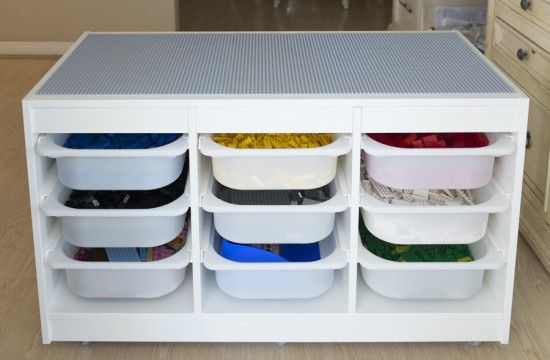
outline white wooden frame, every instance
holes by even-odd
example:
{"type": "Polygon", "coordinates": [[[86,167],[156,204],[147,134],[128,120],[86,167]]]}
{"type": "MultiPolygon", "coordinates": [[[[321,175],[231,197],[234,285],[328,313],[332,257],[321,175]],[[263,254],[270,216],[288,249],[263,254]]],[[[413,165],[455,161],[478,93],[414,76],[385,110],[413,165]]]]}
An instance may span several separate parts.
{"type": "MultiPolygon", "coordinates": [[[[512,95],[452,96],[439,94],[412,96],[289,97],[285,96],[225,97],[146,96],[88,97],[37,96],[36,91],[44,79],[23,100],[25,135],[38,289],[43,341],[127,341],[352,342],[405,341],[497,341],[507,344],[509,337],[528,104],[528,99],[519,91],[512,95]],[[358,271],[358,220],[360,205],[360,157],[362,132],[440,132],[463,131],[507,132],[513,135],[516,146],[515,153],[497,159],[493,177],[511,201],[509,211],[491,215],[489,225],[497,239],[497,247],[507,259],[502,269],[487,271],[481,293],[467,300],[393,300],[379,296],[366,286],[358,271]],[[39,205],[55,184],[55,161],[37,155],[36,144],[39,134],[68,132],[179,132],[188,134],[190,167],[191,261],[184,284],[172,294],[154,300],[90,300],[77,297],[68,290],[62,271],[49,268],[45,262],[46,254],[56,246],[56,221],[40,211],[39,205]],[[347,267],[337,271],[333,288],[318,298],[309,300],[267,301],[240,301],[224,295],[217,288],[211,272],[203,267],[203,256],[208,238],[210,215],[201,208],[201,197],[208,182],[210,159],[200,154],[198,139],[201,134],[214,132],[327,132],[347,134],[351,137],[352,151],[338,160],[349,190],[349,208],[337,216],[338,227],[345,238],[340,242],[349,257],[347,267]],[[273,121],[277,112],[292,114],[273,121]],[[259,113],[265,121],[252,121],[259,113]],[[324,114],[314,110],[320,107],[328,109],[324,114]],[[316,117],[307,117],[308,111],[313,111],[316,117]]],[[[70,54],[70,49],[60,62],[70,54]]],[[[59,63],[46,76],[50,75],[59,63]]]]}

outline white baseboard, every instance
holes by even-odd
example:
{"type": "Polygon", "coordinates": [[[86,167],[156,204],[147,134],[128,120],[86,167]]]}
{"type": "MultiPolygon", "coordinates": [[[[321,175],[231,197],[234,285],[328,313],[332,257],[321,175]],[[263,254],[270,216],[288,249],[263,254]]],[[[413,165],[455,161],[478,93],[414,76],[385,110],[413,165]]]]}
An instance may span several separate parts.
{"type": "Polygon", "coordinates": [[[72,44],[72,42],[12,42],[0,41],[0,56],[5,55],[62,55],[72,44]]]}

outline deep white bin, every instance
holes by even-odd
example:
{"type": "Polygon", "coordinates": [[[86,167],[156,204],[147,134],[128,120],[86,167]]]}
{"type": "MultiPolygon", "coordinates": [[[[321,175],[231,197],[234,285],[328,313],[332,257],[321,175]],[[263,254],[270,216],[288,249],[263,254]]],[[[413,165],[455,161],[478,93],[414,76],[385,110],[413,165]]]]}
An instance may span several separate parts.
{"type": "Polygon", "coordinates": [[[316,148],[300,149],[234,149],[219,144],[212,140],[211,136],[202,135],[200,139],[200,150],[203,155],[212,157],[213,174],[218,182],[230,188],[239,190],[300,189],[312,189],[324,186],[333,180],[337,171],[337,157],[348,153],[351,149],[351,141],[349,137],[341,135],[337,136],[336,140],[328,145],[316,148]]]}
{"type": "Polygon", "coordinates": [[[37,144],[37,151],[39,155],[56,159],[59,182],[72,189],[83,190],[150,190],[165,186],[176,180],[181,173],[185,162],[185,156],[188,146],[187,136],[183,135],[174,142],[159,147],[147,149],[74,149],[62,147],[69,134],[48,134],[39,136],[37,144]]]}
{"type": "Polygon", "coordinates": [[[87,262],[74,260],[72,257],[78,248],[61,239],[55,249],[47,255],[46,262],[51,268],[65,270],[68,287],[78,296],[89,298],[154,298],[163,296],[175,290],[183,283],[186,273],[186,268],[190,260],[190,240],[189,233],[185,245],[180,251],[167,258],[152,262],[87,262]]]}
{"type": "Polygon", "coordinates": [[[346,266],[347,262],[346,256],[337,240],[333,234],[321,241],[320,246],[321,259],[313,262],[275,263],[239,263],[224,258],[217,252],[220,236],[211,228],[210,236],[207,250],[205,253],[204,264],[207,269],[215,271],[216,282],[221,290],[230,296],[241,299],[287,299],[312,298],[320,295],[327,291],[332,285],[335,271],[346,266]]]}
{"type": "Polygon", "coordinates": [[[334,228],[336,213],[344,211],[348,205],[347,200],[341,189],[340,175],[329,185],[331,197],[328,201],[313,205],[236,205],[223,201],[216,196],[219,185],[211,176],[207,191],[202,200],[202,206],[204,210],[213,213],[215,228],[218,233],[225,238],[234,242],[247,244],[258,243],[311,243],[320,241],[328,236],[334,228]]]}
{"type": "Polygon", "coordinates": [[[404,206],[389,204],[375,198],[363,190],[362,197],[361,210],[363,219],[368,230],[375,236],[385,241],[397,244],[466,244],[478,241],[486,234],[489,214],[503,211],[508,208],[509,203],[505,196],[497,189],[493,182],[482,188],[473,190],[472,195],[476,201],[476,205],[445,206],[404,206]]]}
{"type": "Polygon", "coordinates": [[[362,276],[369,287],[376,292],[386,297],[401,299],[461,299],[473,296],[481,289],[485,270],[496,269],[500,268],[504,262],[504,257],[494,246],[488,235],[481,240],[469,245],[475,261],[469,262],[429,263],[404,263],[385,260],[373,254],[360,244],[359,260],[361,267],[362,276]]]}
{"type": "Polygon", "coordinates": [[[184,193],[178,198],[172,202],[163,206],[149,209],[78,209],[67,207],[64,203],[71,191],[58,183],[50,195],[46,196],[41,205],[42,211],[48,216],[54,216],[60,218],[63,236],[71,244],[82,247],[153,247],[167,243],[176,237],[183,228],[187,211],[189,207],[189,177],[188,175],[184,193]]]}
{"type": "Polygon", "coordinates": [[[512,135],[492,133],[487,135],[490,142],[489,146],[477,148],[426,148],[414,149],[389,146],[376,141],[367,135],[363,136],[362,140],[363,158],[366,163],[366,169],[370,177],[383,185],[395,188],[406,189],[470,189],[482,187],[489,183],[492,177],[495,157],[513,154],[515,150],[515,146],[512,135]]]}

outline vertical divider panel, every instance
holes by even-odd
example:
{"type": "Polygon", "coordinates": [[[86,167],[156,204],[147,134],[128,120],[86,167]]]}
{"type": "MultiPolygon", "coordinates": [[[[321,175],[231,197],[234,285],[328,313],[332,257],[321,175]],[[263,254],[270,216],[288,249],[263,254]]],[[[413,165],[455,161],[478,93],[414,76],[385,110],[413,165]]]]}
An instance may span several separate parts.
{"type": "Polygon", "coordinates": [[[49,344],[51,340],[47,311],[50,294],[53,290],[52,278],[48,282],[44,260],[46,255],[44,246],[48,237],[47,230],[43,223],[45,220],[41,214],[39,207],[42,195],[40,191],[40,183],[43,178],[38,172],[38,161],[35,146],[39,135],[34,133],[35,126],[30,102],[24,99],[23,104],[24,132],[27,166],[30,207],[32,220],[32,227],[37,283],[41,325],[42,343],[49,344]]]}
{"type": "Polygon", "coordinates": [[[362,108],[358,107],[354,107],[353,112],[351,151],[351,163],[345,163],[345,172],[350,191],[350,197],[349,201],[350,211],[349,251],[348,258],[349,264],[348,311],[352,313],[356,312],[357,290],[358,238],[358,226],[360,186],[361,132],[362,112],[362,108]]]}
{"type": "Polygon", "coordinates": [[[202,218],[203,214],[200,210],[200,193],[199,189],[200,183],[200,174],[198,146],[197,119],[197,112],[195,108],[188,108],[188,129],[189,127],[188,136],[189,168],[190,186],[190,200],[191,218],[192,240],[192,248],[191,261],[193,272],[193,285],[194,313],[201,313],[202,296],[201,273],[201,250],[202,218]]]}
{"type": "Polygon", "coordinates": [[[508,238],[504,240],[508,243],[506,255],[506,287],[504,293],[504,315],[505,319],[503,328],[502,343],[508,343],[509,341],[514,283],[515,269],[517,250],[517,245],[522,191],[524,162],[528,116],[529,103],[528,99],[523,99],[520,108],[518,118],[518,129],[516,135],[516,139],[517,145],[513,170],[510,170],[508,174],[510,180],[511,202],[510,212],[511,212],[509,227],[510,232],[508,238]]]}

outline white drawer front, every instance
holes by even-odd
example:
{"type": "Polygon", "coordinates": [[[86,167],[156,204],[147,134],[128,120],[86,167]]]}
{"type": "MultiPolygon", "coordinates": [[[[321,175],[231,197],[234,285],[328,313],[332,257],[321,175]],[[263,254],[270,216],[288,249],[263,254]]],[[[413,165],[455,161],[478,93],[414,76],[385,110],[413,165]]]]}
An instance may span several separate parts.
{"type": "Polygon", "coordinates": [[[338,133],[351,132],[353,127],[353,107],[273,107],[234,107],[200,108],[196,110],[197,130],[204,133],[223,132],[278,132],[284,128],[286,132],[334,132],[338,133]]]}

